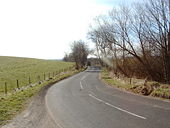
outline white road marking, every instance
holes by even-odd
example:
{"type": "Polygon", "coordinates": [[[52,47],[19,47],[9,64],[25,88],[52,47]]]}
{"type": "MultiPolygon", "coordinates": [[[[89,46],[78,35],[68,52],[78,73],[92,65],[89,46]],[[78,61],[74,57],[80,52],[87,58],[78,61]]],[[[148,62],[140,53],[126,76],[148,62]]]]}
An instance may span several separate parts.
{"type": "Polygon", "coordinates": [[[82,84],[80,80],[80,88],[83,90],[84,89],[82,84]]]}
{"type": "MultiPolygon", "coordinates": [[[[47,102],[45,102],[47,110],[50,115],[55,123],[59,128],[65,128],[62,126],[57,122],[56,121],[54,117],[47,104],[47,102]]],[[[45,97],[45,101],[47,101],[47,94],[45,97]]]]}
{"type": "Polygon", "coordinates": [[[84,80],[87,76],[88,75],[84,76],[81,78],[80,85],[81,90],[83,90],[84,89],[82,84],[82,80],[84,80]]]}
{"type": "Polygon", "coordinates": [[[91,95],[95,97],[96,97],[94,93],[91,91],[87,91],[91,94],[88,95],[91,95]]]}
{"type": "Polygon", "coordinates": [[[147,119],[145,117],[138,115],[134,113],[128,111],[115,106],[111,104],[100,99],[96,97],[91,94],[88,94],[89,96],[96,100],[98,100],[98,101],[103,103],[107,105],[120,111],[124,112],[128,114],[142,119],[147,119]]]}
{"type": "Polygon", "coordinates": [[[83,76],[81,79],[81,81],[85,79],[86,77],[87,76],[83,76]]]}
{"type": "Polygon", "coordinates": [[[63,127],[59,124],[56,125],[60,128],[65,128],[63,127]]]}
{"type": "Polygon", "coordinates": [[[95,99],[101,102],[104,102],[100,99],[99,99],[91,94],[88,95],[95,99]]]}
{"type": "Polygon", "coordinates": [[[87,73],[86,75],[84,75],[81,79],[81,81],[85,79],[88,75],[87,73]]]}

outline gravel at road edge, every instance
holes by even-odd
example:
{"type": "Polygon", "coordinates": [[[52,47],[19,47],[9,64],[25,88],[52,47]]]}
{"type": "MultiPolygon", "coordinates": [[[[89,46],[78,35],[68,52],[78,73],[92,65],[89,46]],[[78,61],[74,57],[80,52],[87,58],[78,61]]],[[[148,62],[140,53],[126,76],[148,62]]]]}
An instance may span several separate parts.
{"type": "Polygon", "coordinates": [[[41,89],[41,90],[33,99],[29,105],[27,109],[20,114],[15,117],[10,123],[4,126],[1,127],[3,128],[57,128],[57,126],[53,120],[48,113],[46,108],[45,101],[45,96],[47,91],[50,86],[46,86],[41,89]]]}

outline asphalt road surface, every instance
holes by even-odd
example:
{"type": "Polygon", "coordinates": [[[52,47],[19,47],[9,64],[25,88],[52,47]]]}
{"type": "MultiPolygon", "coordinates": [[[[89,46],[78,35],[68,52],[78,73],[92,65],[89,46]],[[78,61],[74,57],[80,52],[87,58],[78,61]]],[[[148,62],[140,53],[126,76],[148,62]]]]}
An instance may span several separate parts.
{"type": "Polygon", "coordinates": [[[52,118],[55,122],[58,128],[170,128],[170,102],[161,101],[156,99],[140,96],[123,91],[106,85],[99,80],[99,69],[95,67],[92,67],[87,70],[74,76],[60,82],[51,87],[48,91],[45,98],[46,106],[49,113],[52,118]]]}

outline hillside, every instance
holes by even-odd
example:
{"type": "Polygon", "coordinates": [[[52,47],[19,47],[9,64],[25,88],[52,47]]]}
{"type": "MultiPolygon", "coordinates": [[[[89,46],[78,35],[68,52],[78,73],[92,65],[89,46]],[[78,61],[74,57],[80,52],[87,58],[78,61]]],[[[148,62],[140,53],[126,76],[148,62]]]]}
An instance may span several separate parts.
{"type": "Polygon", "coordinates": [[[33,83],[37,81],[39,79],[38,76],[40,76],[40,79],[44,79],[44,75],[45,73],[45,77],[49,77],[49,73],[51,75],[54,73],[52,72],[56,73],[64,69],[68,69],[68,68],[73,66],[74,64],[75,63],[61,62],[63,61],[46,60],[38,59],[26,58],[14,57],[10,57],[0,56],[0,94],[4,93],[4,83],[7,82],[8,91],[10,91],[17,87],[17,79],[19,82],[19,86],[25,86],[29,84],[29,76],[30,78],[30,82],[33,83]]]}

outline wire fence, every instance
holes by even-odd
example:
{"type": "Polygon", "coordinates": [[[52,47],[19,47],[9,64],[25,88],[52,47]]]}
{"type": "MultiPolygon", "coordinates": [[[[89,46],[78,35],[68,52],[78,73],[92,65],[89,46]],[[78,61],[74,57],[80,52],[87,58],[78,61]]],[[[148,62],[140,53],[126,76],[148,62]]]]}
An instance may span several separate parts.
{"type": "Polygon", "coordinates": [[[70,67],[64,69],[60,69],[60,70],[49,73],[40,74],[36,76],[33,78],[30,77],[32,76],[27,76],[27,79],[25,79],[24,83],[28,83],[24,85],[23,84],[20,79],[16,79],[15,82],[17,84],[10,86],[10,82],[9,84],[7,80],[6,82],[5,80],[4,85],[5,86],[1,85],[0,90],[0,97],[6,96],[12,94],[16,93],[18,91],[24,90],[30,87],[37,86],[35,85],[41,84],[46,81],[48,81],[55,78],[56,77],[62,74],[63,72],[63,74],[68,71],[72,71],[74,68],[74,66],[70,67]]]}

